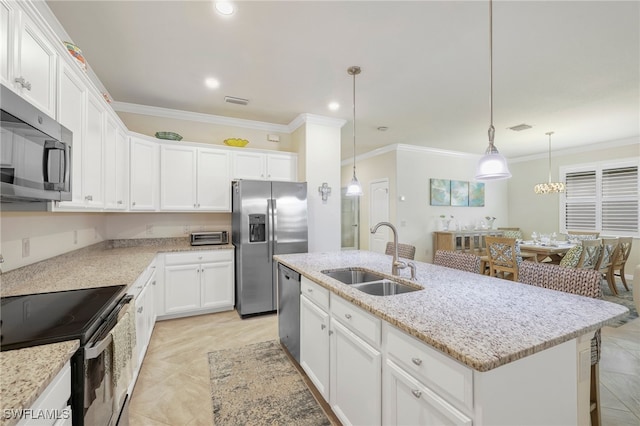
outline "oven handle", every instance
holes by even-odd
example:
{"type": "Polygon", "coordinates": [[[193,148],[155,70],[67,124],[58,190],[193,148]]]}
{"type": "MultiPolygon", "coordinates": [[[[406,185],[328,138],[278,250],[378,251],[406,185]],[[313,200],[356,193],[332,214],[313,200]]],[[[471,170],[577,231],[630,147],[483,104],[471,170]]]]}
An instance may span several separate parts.
{"type": "MultiPolygon", "coordinates": [[[[94,359],[100,356],[112,342],[112,336],[110,332],[103,339],[92,345],[85,348],[85,359],[87,360],[94,359]]],[[[125,295],[119,303],[116,309],[114,309],[110,315],[105,321],[106,322],[115,315],[116,316],[119,314],[123,306],[129,303],[134,298],[130,295],[125,295]]]]}

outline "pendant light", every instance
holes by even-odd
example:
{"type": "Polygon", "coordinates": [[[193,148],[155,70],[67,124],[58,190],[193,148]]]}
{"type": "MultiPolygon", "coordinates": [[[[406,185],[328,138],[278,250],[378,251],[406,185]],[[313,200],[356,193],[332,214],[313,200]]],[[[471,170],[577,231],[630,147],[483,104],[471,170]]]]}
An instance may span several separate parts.
{"type": "Polygon", "coordinates": [[[358,66],[352,66],[348,68],[348,74],[353,76],[353,176],[347,188],[346,195],[349,196],[359,196],[363,195],[362,187],[358,180],[356,176],[356,123],[355,119],[356,113],[355,90],[355,85],[356,75],[361,74],[361,68],[358,66]]]}
{"type": "Polygon", "coordinates": [[[510,178],[512,176],[508,168],[506,158],[500,154],[494,144],[495,129],[493,125],[493,74],[492,45],[492,0],[489,0],[489,39],[490,55],[489,54],[490,67],[490,126],[488,131],[489,145],[483,156],[482,156],[477,165],[475,179],[480,180],[498,180],[510,178]]]}
{"type": "Polygon", "coordinates": [[[541,194],[560,193],[565,191],[565,184],[562,182],[552,182],[551,179],[551,135],[555,132],[550,132],[544,133],[549,136],[549,150],[548,167],[549,169],[548,182],[535,185],[534,190],[536,194],[541,194]]]}

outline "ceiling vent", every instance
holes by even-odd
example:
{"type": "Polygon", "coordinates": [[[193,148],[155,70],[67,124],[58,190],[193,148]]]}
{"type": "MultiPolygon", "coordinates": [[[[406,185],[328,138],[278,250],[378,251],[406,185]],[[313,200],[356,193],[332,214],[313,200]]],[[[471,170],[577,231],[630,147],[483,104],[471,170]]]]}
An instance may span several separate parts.
{"type": "Polygon", "coordinates": [[[248,99],[239,98],[237,97],[225,96],[225,102],[235,104],[242,105],[246,105],[250,102],[249,101],[248,99]]]}
{"type": "Polygon", "coordinates": [[[514,126],[507,128],[514,131],[521,131],[526,130],[532,128],[532,126],[527,124],[523,124],[525,123],[514,126]]]}

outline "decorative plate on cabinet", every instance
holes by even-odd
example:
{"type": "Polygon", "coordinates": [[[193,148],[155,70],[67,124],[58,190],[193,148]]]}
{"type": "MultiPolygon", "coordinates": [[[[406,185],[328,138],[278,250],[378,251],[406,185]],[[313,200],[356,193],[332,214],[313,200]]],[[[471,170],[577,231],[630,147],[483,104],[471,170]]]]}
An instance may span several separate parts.
{"type": "Polygon", "coordinates": [[[180,141],[184,138],[180,135],[176,133],[172,132],[156,132],[155,134],[156,138],[168,140],[180,141]]]}
{"type": "Polygon", "coordinates": [[[243,147],[247,145],[249,142],[248,140],[236,138],[232,138],[224,140],[224,143],[229,146],[239,147],[243,147]]]}

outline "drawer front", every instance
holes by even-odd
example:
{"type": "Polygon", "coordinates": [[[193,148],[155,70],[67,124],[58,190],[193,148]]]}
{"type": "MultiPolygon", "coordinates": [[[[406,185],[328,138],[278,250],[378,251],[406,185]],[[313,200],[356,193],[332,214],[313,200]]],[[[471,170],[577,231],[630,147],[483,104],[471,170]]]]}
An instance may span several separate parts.
{"type": "Polygon", "coordinates": [[[473,374],[472,370],[440,353],[417,339],[385,323],[383,332],[387,351],[387,357],[397,363],[404,369],[426,385],[433,388],[438,392],[450,397],[450,402],[462,409],[473,410],[473,374]]]}
{"type": "Polygon", "coordinates": [[[326,312],[330,311],[329,310],[329,290],[317,284],[302,276],[301,279],[301,293],[318,306],[326,312]]]}
{"type": "Polygon", "coordinates": [[[210,262],[233,260],[233,250],[227,249],[220,249],[222,250],[200,251],[196,251],[177,253],[169,253],[165,255],[165,265],[190,264],[194,264],[210,262]]]}
{"type": "Polygon", "coordinates": [[[330,297],[331,317],[339,321],[358,336],[376,348],[380,349],[381,337],[381,320],[377,318],[369,313],[332,293],[330,297]]]}

